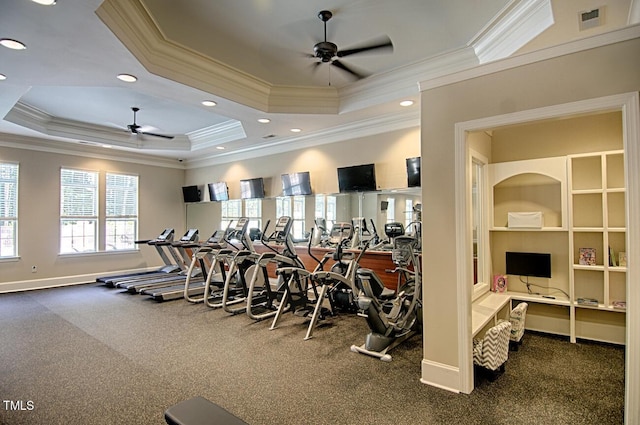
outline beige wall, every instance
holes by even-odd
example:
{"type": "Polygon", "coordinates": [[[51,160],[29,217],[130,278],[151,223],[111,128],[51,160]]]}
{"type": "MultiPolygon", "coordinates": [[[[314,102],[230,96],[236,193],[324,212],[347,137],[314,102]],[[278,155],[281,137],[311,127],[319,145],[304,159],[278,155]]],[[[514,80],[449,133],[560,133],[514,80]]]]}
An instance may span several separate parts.
{"type": "MultiPolygon", "coordinates": [[[[79,156],[0,147],[0,160],[20,163],[19,200],[19,259],[0,262],[0,292],[48,286],[81,281],[93,281],[96,275],[109,274],[119,271],[158,266],[162,263],[155,250],[145,246],[137,252],[88,254],[79,256],[58,256],[59,224],[59,171],[62,166],[82,169],[136,174],[140,176],[140,209],[139,238],[153,238],[166,227],[174,227],[178,239],[187,227],[199,227],[201,239],[208,237],[220,224],[220,203],[183,204],[181,186],[198,184],[206,191],[206,182],[228,181],[231,198],[239,198],[239,179],[264,176],[267,196],[272,197],[281,195],[280,174],[299,171],[310,171],[314,193],[338,193],[336,167],[375,162],[378,186],[382,188],[406,188],[405,158],[419,155],[419,131],[415,128],[276,155],[187,171],[176,169],[79,156]],[[37,265],[37,273],[31,273],[31,265],[37,265]]],[[[275,220],[275,200],[267,199],[263,204],[263,219],[275,220]]],[[[313,218],[312,197],[309,197],[308,213],[310,229],[313,218]]]]}
{"type": "Polygon", "coordinates": [[[184,179],[184,170],[171,169],[109,160],[28,150],[0,147],[0,161],[19,162],[19,259],[0,261],[0,292],[62,283],[54,279],[70,276],[81,276],[160,265],[161,261],[155,250],[149,247],[142,247],[139,252],[117,253],[100,253],[75,256],[71,255],[59,256],[59,175],[61,167],[66,167],[100,171],[102,179],[105,172],[118,172],[139,175],[139,238],[154,238],[166,227],[174,227],[178,238],[184,231],[185,216],[181,190],[184,179]],[[37,265],[37,273],[30,272],[33,265],[37,265]]]}
{"type": "Polygon", "coordinates": [[[380,189],[392,189],[406,187],[406,177],[405,158],[420,156],[419,139],[419,130],[414,128],[360,138],[279,154],[230,163],[187,170],[186,175],[186,184],[205,185],[210,182],[227,181],[231,200],[240,198],[239,180],[243,179],[261,177],[265,178],[265,191],[267,197],[281,196],[282,190],[280,175],[286,173],[309,171],[313,192],[317,194],[329,194],[338,192],[337,172],[338,167],[375,163],[377,180],[377,184],[380,189]]]}
{"type": "MultiPolygon", "coordinates": [[[[418,128],[412,128],[330,144],[226,164],[204,167],[186,171],[186,184],[203,186],[206,192],[206,183],[224,181],[228,183],[230,200],[240,198],[239,180],[248,178],[263,177],[267,199],[263,201],[262,209],[263,227],[268,219],[273,223],[276,218],[274,198],[282,195],[281,175],[287,173],[309,171],[313,194],[338,194],[337,167],[374,163],[376,170],[376,182],[379,189],[392,189],[407,188],[406,158],[420,156],[418,128]]],[[[187,222],[189,227],[197,227],[211,233],[220,226],[220,202],[205,202],[187,206],[187,222]]],[[[357,195],[353,194],[340,195],[338,221],[348,221],[359,214],[357,195]]],[[[381,195],[367,194],[364,199],[362,213],[365,217],[377,220],[379,234],[383,235],[383,230],[380,226],[383,217],[378,215],[381,195]]],[[[314,212],[314,196],[307,196],[306,201],[305,227],[307,231],[313,226],[314,212]]],[[[397,194],[396,216],[399,221],[403,221],[404,207],[404,198],[397,194]]],[[[208,192],[203,199],[208,200],[208,192]]]]}
{"type": "Polygon", "coordinates": [[[492,162],[504,162],[566,155],[619,149],[623,149],[622,140],[622,115],[619,111],[594,115],[582,116],[564,119],[550,120],[492,130],[492,162]]]}
{"type": "MultiPolygon", "coordinates": [[[[468,308],[466,303],[460,303],[456,286],[458,269],[465,266],[456,262],[456,218],[452,211],[456,211],[455,192],[455,148],[454,129],[456,123],[615,94],[639,91],[640,84],[640,39],[627,41],[518,67],[423,91],[421,98],[421,137],[423,202],[428,205],[423,214],[423,259],[424,281],[424,357],[427,364],[441,365],[450,372],[459,367],[458,314],[460,308],[468,308]]],[[[437,383],[439,377],[427,375],[423,366],[423,380],[437,383]]]]}

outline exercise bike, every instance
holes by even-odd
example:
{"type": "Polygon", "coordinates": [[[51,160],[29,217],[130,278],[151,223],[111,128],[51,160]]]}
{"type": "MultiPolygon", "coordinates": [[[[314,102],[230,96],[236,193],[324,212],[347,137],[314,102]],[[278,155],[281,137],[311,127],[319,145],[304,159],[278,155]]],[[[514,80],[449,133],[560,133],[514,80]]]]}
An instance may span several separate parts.
{"type": "Polygon", "coordinates": [[[415,250],[418,241],[414,238],[407,236],[396,236],[393,242],[392,258],[397,267],[389,272],[398,273],[398,281],[397,294],[394,298],[387,301],[381,301],[379,294],[382,284],[379,278],[372,270],[360,268],[357,272],[359,291],[357,301],[359,309],[359,316],[365,317],[371,331],[365,338],[365,342],[362,346],[352,345],[351,351],[373,356],[385,361],[391,361],[392,357],[388,352],[412,336],[422,331],[421,277],[420,262],[415,250]]]}

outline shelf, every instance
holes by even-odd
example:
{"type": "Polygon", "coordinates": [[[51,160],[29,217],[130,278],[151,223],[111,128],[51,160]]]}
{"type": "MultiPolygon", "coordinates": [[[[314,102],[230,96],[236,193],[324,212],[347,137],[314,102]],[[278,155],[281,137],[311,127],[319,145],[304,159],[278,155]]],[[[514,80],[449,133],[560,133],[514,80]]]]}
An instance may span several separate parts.
{"type": "Polygon", "coordinates": [[[573,343],[577,338],[625,344],[626,309],[612,307],[615,301],[627,301],[628,267],[609,266],[609,254],[612,250],[616,257],[627,248],[626,211],[626,195],[623,150],[568,155],[561,160],[557,158],[494,164],[490,171],[489,180],[493,189],[489,201],[490,234],[492,254],[492,270],[494,274],[504,273],[506,268],[504,253],[511,251],[534,252],[549,252],[552,256],[552,279],[537,278],[530,282],[532,292],[553,295],[555,299],[530,293],[526,284],[509,276],[507,293],[513,301],[530,303],[531,311],[527,312],[527,328],[569,336],[573,343]],[[543,213],[544,222],[541,228],[507,228],[508,213],[513,212],[535,212],[543,213]],[[595,249],[595,265],[579,264],[581,248],[595,249]],[[597,305],[578,304],[577,298],[591,298],[598,301],[597,305]],[[570,295],[566,297],[553,288],[558,288],[570,295]]]}
{"type": "Polygon", "coordinates": [[[624,273],[627,271],[627,267],[613,266],[609,266],[608,269],[611,272],[624,273]]]}
{"type": "Polygon", "coordinates": [[[513,291],[508,291],[507,293],[512,299],[521,301],[538,303],[554,305],[569,306],[571,304],[569,300],[565,298],[559,298],[557,297],[553,298],[549,298],[539,295],[530,294],[513,291]]]}
{"type": "Polygon", "coordinates": [[[529,228],[520,228],[498,227],[493,227],[489,229],[491,231],[514,232],[565,232],[569,231],[566,228],[556,227],[529,228]]]}
{"type": "Polygon", "coordinates": [[[576,270],[596,271],[604,271],[604,265],[591,265],[593,266],[587,265],[573,264],[573,269],[576,270]]]}
{"type": "Polygon", "coordinates": [[[582,189],[580,190],[573,190],[572,189],[571,194],[576,195],[583,195],[598,194],[602,194],[604,190],[600,189],[582,189]]]}
{"type": "Polygon", "coordinates": [[[600,233],[604,232],[604,228],[602,227],[575,227],[574,226],[573,231],[577,233],[582,232],[600,232],[600,233]]]}

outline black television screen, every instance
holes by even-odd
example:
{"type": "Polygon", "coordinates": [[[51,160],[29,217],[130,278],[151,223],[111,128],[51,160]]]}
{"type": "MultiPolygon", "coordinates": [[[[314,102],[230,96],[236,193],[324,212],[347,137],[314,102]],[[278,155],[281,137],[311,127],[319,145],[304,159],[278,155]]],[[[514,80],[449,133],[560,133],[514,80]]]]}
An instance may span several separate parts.
{"type": "Polygon", "coordinates": [[[211,201],[225,201],[229,199],[228,194],[228,188],[226,182],[218,182],[216,183],[209,183],[208,188],[211,201]]]}
{"type": "Polygon", "coordinates": [[[551,278],[551,254],[547,253],[512,252],[511,252],[506,252],[506,274],[511,275],[551,278]]]}
{"type": "Polygon", "coordinates": [[[420,175],[421,167],[421,157],[416,157],[412,158],[406,158],[406,166],[408,187],[419,187],[421,184],[421,173],[420,175]]]}
{"type": "Polygon", "coordinates": [[[260,176],[260,178],[249,179],[240,181],[241,198],[244,199],[261,198],[265,197],[263,180],[260,176]]]}
{"type": "Polygon", "coordinates": [[[192,185],[194,186],[188,186],[182,187],[183,195],[184,202],[200,202],[201,198],[201,192],[198,187],[199,186],[192,185]]]}
{"type": "Polygon", "coordinates": [[[310,181],[310,176],[309,172],[298,172],[300,173],[283,174],[281,177],[283,189],[283,196],[306,195],[311,195],[312,193],[310,181]]]}
{"type": "Polygon", "coordinates": [[[352,192],[375,191],[377,187],[376,183],[375,168],[375,164],[366,164],[362,165],[337,168],[338,175],[339,193],[352,192]]]}

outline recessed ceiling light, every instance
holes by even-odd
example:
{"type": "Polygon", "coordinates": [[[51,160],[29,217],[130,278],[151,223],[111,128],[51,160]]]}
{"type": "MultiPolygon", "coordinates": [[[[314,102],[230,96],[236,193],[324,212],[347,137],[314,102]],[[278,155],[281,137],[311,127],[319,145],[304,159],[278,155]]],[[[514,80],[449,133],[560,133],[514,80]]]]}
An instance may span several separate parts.
{"type": "Polygon", "coordinates": [[[401,102],[400,101],[400,105],[404,107],[411,106],[415,103],[411,100],[406,100],[401,102]]]}
{"type": "Polygon", "coordinates": [[[7,78],[4,74],[0,74],[0,80],[6,80],[7,78]]]}
{"type": "Polygon", "coordinates": [[[57,4],[56,3],[56,0],[31,0],[34,2],[39,4],[48,6],[57,4]]]}
{"type": "Polygon", "coordinates": [[[202,105],[210,107],[215,106],[218,104],[214,101],[210,100],[201,101],[202,105]]]}
{"type": "Polygon", "coordinates": [[[267,124],[265,123],[270,123],[271,120],[267,118],[259,118],[257,121],[260,123],[267,124]]]}
{"type": "Polygon", "coordinates": [[[120,74],[116,77],[120,80],[126,82],[135,82],[137,81],[137,77],[133,75],[129,74],[120,74]]]}
{"type": "Polygon", "coordinates": [[[292,132],[297,133],[303,131],[299,128],[293,128],[289,130],[292,132]]]}
{"type": "Polygon", "coordinates": [[[219,150],[225,150],[225,147],[223,146],[216,146],[216,149],[219,150]]]}
{"type": "Polygon", "coordinates": [[[22,42],[15,40],[6,38],[2,38],[1,40],[0,38],[0,45],[1,45],[10,49],[17,50],[21,50],[26,49],[26,44],[25,46],[22,42]]]}

